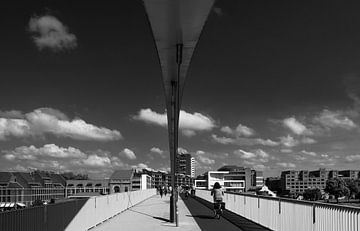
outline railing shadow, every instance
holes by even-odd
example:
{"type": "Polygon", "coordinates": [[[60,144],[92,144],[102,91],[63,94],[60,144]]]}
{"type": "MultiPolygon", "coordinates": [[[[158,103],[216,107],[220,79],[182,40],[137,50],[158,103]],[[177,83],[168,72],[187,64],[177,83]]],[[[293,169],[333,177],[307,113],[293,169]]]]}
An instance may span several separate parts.
{"type": "Polygon", "coordinates": [[[185,215],[193,217],[201,229],[202,230],[231,230],[254,231],[270,231],[270,229],[265,228],[247,219],[229,211],[225,210],[221,219],[219,220],[214,218],[213,208],[213,204],[207,201],[202,199],[195,196],[196,197],[190,197],[187,199],[183,198],[183,201],[191,213],[191,215],[185,215]]]}

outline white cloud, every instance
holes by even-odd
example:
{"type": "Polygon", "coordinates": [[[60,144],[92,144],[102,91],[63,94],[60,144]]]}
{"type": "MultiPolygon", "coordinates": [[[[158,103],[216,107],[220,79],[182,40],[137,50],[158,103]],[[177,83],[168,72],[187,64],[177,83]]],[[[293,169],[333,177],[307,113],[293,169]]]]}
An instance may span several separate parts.
{"type": "Polygon", "coordinates": [[[319,114],[319,115],[314,118],[314,122],[319,124],[328,129],[333,128],[340,128],[344,129],[349,130],[356,128],[357,126],[354,122],[340,111],[332,111],[325,109],[319,114]]]}
{"type": "Polygon", "coordinates": [[[5,158],[8,159],[20,159],[34,160],[40,158],[46,157],[61,158],[85,158],[87,154],[85,154],[78,149],[71,147],[66,148],[60,147],[54,144],[45,144],[43,147],[37,148],[33,145],[29,146],[22,146],[18,147],[13,150],[9,151],[3,151],[4,154],[5,152],[5,158]]]}
{"type": "Polygon", "coordinates": [[[189,153],[187,150],[181,147],[178,147],[177,153],[178,152],[180,154],[184,154],[189,153]]]}
{"type": "Polygon", "coordinates": [[[50,108],[40,108],[23,115],[23,119],[0,118],[0,140],[3,140],[10,136],[19,137],[24,137],[48,134],[52,134],[61,137],[67,137],[79,140],[86,140],[107,141],[118,140],[122,138],[121,134],[119,131],[97,126],[87,123],[84,120],[80,119],[69,120],[66,115],[58,110],[50,108]]]}
{"type": "Polygon", "coordinates": [[[294,168],[297,166],[295,164],[291,163],[279,162],[281,163],[277,163],[277,165],[282,167],[285,168],[294,168]]]}
{"type": "Polygon", "coordinates": [[[255,133],[255,131],[253,129],[241,124],[239,124],[235,129],[231,129],[229,126],[225,126],[220,129],[223,132],[227,134],[232,135],[236,137],[241,136],[249,137],[254,135],[255,133]]]}
{"type": "Polygon", "coordinates": [[[245,151],[240,149],[234,151],[234,154],[242,159],[250,160],[254,162],[260,162],[264,163],[269,161],[270,155],[261,149],[257,149],[252,151],[252,152],[245,151]]]}
{"type": "MultiPolygon", "coordinates": [[[[183,135],[190,137],[196,134],[196,132],[207,131],[211,130],[215,127],[215,123],[212,118],[196,112],[192,114],[182,110],[181,109],[179,119],[179,128],[183,135]]],[[[133,119],[143,121],[150,124],[154,124],[159,126],[166,127],[167,125],[167,117],[166,113],[160,114],[151,110],[150,108],[146,109],[141,109],[136,116],[133,116],[133,119]]]]}
{"type": "Polygon", "coordinates": [[[299,135],[309,135],[313,133],[307,129],[305,125],[304,125],[300,122],[294,117],[290,117],[283,120],[283,125],[291,130],[294,134],[299,135]]]}
{"type": "Polygon", "coordinates": [[[161,155],[165,152],[159,148],[155,147],[153,147],[149,150],[153,153],[155,153],[161,155]]]}
{"type": "Polygon", "coordinates": [[[356,161],[360,161],[360,155],[349,155],[345,157],[346,160],[350,162],[356,161]]]}
{"type": "Polygon", "coordinates": [[[215,164],[215,160],[209,157],[209,155],[213,155],[212,154],[204,152],[205,151],[198,150],[195,155],[195,156],[200,163],[208,165],[212,165],[215,164]]]}
{"type": "Polygon", "coordinates": [[[24,116],[22,112],[17,110],[11,110],[9,111],[0,111],[0,117],[2,117],[14,119],[22,119],[24,116]]]}
{"type": "Polygon", "coordinates": [[[48,49],[55,51],[69,50],[77,47],[77,39],[75,35],[69,32],[67,27],[55,17],[50,15],[46,15],[38,17],[37,16],[30,18],[28,29],[32,34],[33,41],[39,49],[39,50],[48,49]]]}
{"type": "Polygon", "coordinates": [[[89,155],[87,159],[83,160],[83,163],[86,165],[96,167],[100,167],[111,166],[111,161],[109,157],[105,156],[100,156],[93,154],[94,155],[89,155]]]}
{"type": "Polygon", "coordinates": [[[120,155],[124,156],[129,159],[132,160],[136,159],[136,157],[135,153],[131,150],[127,148],[124,149],[124,150],[120,152],[120,155]]]}
{"type": "Polygon", "coordinates": [[[148,165],[143,163],[138,163],[140,164],[134,165],[133,164],[132,168],[139,169],[149,169],[148,165]]]}
{"type": "Polygon", "coordinates": [[[300,153],[311,156],[316,156],[318,155],[314,152],[313,152],[309,151],[311,152],[304,150],[303,149],[300,153]]]}
{"type": "Polygon", "coordinates": [[[285,137],[280,137],[280,141],[282,145],[286,147],[290,147],[290,148],[298,145],[299,143],[299,141],[293,138],[293,137],[289,135],[285,137]]]}
{"type": "Polygon", "coordinates": [[[32,145],[30,146],[21,146],[11,150],[2,151],[3,156],[1,162],[3,170],[9,171],[12,170],[27,169],[25,170],[34,169],[56,171],[71,171],[77,173],[87,173],[96,178],[103,177],[109,177],[115,169],[127,169],[132,166],[122,162],[117,156],[112,156],[110,152],[99,149],[99,150],[83,152],[79,149],[72,147],[60,147],[54,144],[46,144],[43,146],[38,148],[32,145]],[[7,169],[6,166],[10,166],[7,169]]]}
{"type": "Polygon", "coordinates": [[[301,143],[306,144],[313,144],[318,142],[314,139],[307,137],[305,137],[301,139],[301,143]]]}
{"type": "Polygon", "coordinates": [[[214,141],[221,144],[231,144],[243,146],[263,145],[264,146],[275,146],[279,145],[279,143],[271,140],[270,139],[252,138],[245,138],[239,137],[235,138],[223,137],[218,137],[217,135],[213,134],[211,136],[214,141]]]}

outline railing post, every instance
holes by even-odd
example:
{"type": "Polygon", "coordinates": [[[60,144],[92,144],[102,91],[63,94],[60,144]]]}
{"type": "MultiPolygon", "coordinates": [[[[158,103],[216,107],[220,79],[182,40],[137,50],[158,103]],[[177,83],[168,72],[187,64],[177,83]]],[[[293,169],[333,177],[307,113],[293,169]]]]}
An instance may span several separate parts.
{"type": "Polygon", "coordinates": [[[281,214],[281,198],[279,198],[278,202],[279,200],[279,214],[281,214]]]}
{"type": "Polygon", "coordinates": [[[314,202],[313,204],[313,223],[314,225],[316,221],[315,214],[315,210],[316,206],[314,202]]]}

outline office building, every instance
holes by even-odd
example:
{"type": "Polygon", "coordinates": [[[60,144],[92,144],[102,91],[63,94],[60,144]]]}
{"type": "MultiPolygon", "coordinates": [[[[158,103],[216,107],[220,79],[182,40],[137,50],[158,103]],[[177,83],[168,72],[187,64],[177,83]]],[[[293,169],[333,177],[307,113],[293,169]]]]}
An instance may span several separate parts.
{"type": "Polygon", "coordinates": [[[210,171],[201,176],[197,177],[195,181],[195,187],[199,189],[211,189],[215,182],[219,182],[222,187],[227,191],[234,192],[245,192],[252,188],[258,187],[262,187],[264,184],[262,172],[253,170],[249,168],[241,167],[234,165],[227,165],[220,168],[216,171],[210,171]]]}
{"type": "Polygon", "coordinates": [[[176,173],[179,174],[187,175],[191,177],[195,177],[195,158],[190,155],[192,154],[184,153],[180,153],[177,155],[176,162],[176,173]]]}

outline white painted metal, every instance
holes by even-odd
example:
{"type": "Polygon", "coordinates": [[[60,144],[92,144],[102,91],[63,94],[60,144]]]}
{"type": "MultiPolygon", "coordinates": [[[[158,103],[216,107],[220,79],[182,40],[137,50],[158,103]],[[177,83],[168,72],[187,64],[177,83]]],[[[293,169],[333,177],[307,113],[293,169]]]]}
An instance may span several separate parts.
{"type": "MultiPolygon", "coordinates": [[[[272,230],[279,231],[360,231],[360,208],[345,206],[324,204],[322,203],[315,203],[304,201],[300,201],[267,197],[261,197],[230,193],[225,193],[224,200],[227,209],[272,230]]],[[[196,190],[196,196],[211,202],[213,200],[210,195],[210,191],[204,190],[196,190]]]]}
{"type": "Polygon", "coordinates": [[[68,231],[74,231],[87,230],[116,215],[146,199],[156,194],[156,189],[149,189],[147,190],[143,190],[127,192],[111,194],[109,195],[93,197],[89,199],[76,215],[70,223],[65,230],[68,231]]]}

